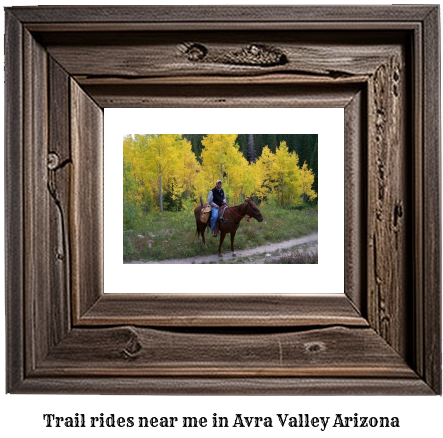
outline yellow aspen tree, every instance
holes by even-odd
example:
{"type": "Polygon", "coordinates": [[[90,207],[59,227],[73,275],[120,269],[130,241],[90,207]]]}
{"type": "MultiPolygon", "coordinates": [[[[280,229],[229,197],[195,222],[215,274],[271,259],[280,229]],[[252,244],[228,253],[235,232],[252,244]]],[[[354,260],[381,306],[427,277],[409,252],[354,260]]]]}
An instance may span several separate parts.
{"type": "Polygon", "coordinates": [[[180,135],[175,137],[175,141],[172,146],[175,154],[175,159],[169,173],[165,186],[178,210],[179,207],[179,200],[181,199],[186,201],[189,195],[191,196],[193,188],[193,181],[200,165],[199,164],[194,153],[193,154],[191,142],[190,143],[180,135]]]}
{"type": "Polygon", "coordinates": [[[249,165],[250,170],[250,174],[253,182],[253,189],[251,193],[253,195],[260,199],[262,202],[265,197],[263,181],[265,177],[263,171],[263,166],[260,165],[259,160],[249,165]]]}
{"type": "Polygon", "coordinates": [[[184,138],[176,140],[178,158],[176,170],[176,177],[178,183],[182,189],[182,193],[185,198],[192,195],[194,180],[199,170],[200,165],[192,149],[192,144],[184,138]]]}
{"type": "Polygon", "coordinates": [[[253,180],[254,185],[253,194],[263,201],[274,189],[274,182],[272,178],[274,169],[274,165],[276,157],[270,150],[268,146],[265,146],[262,151],[260,158],[254,163],[250,165],[251,173],[253,180]]]}
{"type": "Polygon", "coordinates": [[[127,135],[123,137],[123,153],[124,159],[125,157],[127,161],[131,162],[133,158],[133,139],[131,135],[127,135]]]}
{"type": "Polygon", "coordinates": [[[242,156],[239,162],[229,167],[228,177],[230,193],[229,194],[229,198],[232,204],[237,204],[243,200],[245,196],[250,196],[253,191],[254,183],[252,175],[250,171],[250,166],[245,158],[242,156]]]}
{"type": "Polygon", "coordinates": [[[154,206],[155,197],[160,210],[163,211],[163,199],[166,192],[170,194],[172,199],[176,201],[185,194],[191,196],[193,189],[193,180],[198,172],[200,166],[192,150],[191,144],[179,134],[146,134],[140,135],[128,136],[124,138],[124,159],[130,162],[130,167],[126,162],[126,168],[132,170],[137,181],[139,191],[143,192],[143,198],[148,198],[150,207],[154,206]]]}
{"type": "Polygon", "coordinates": [[[194,201],[198,203],[200,201],[200,197],[202,197],[202,201],[206,203],[208,193],[214,186],[212,174],[211,170],[201,165],[197,170],[197,172],[194,176],[193,183],[192,182],[193,187],[193,191],[195,196],[194,201]]]}
{"type": "Polygon", "coordinates": [[[238,152],[238,145],[235,144],[237,134],[210,134],[202,139],[203,150],[201,155],[202,159],[202,164],[211,172],[213,183],[218,179],[223,179],[225,173],[227,169],[228,162],[233,158],[232,149],[236,149],[238,152]]]}
{"type": "Polygon", "coordinates": [[[152,206],[153,193],[152,192],[152,179],[154,176],[150,170],[146,165],[145,155],[148,148],[149,136],[147,135],[135,135],[134,137],[130,136],[126,136],[124,139],[123,150],[125,164],[131,169],[131,173],[137,184],[137,194],[138,204],[147,209],[152,206]]]}
{"type": "Polygon", "coordinates": [[[254,180],[253,176],[251,172],[251,166],[245,159],[246,163],[247,164],[243,164],[242,169],[242,176],[241,180],[240,193],[245,195],[247,197],[253,196],[252,195],[254,191],[254,180]]]}
{"type": "Polygon", "coordinates": [[[289,152],[286,142],[282,141],[276,150],[275,156],[275,160],[273,164],[272,177],[275,183],[274,188],[274,193],[277,198],[277,202],[279,206],[296,204],[301,202],[300,195],[300,169],[298,166],[298,155],[294,152],[289,152]]]}
{"type": "Polygon", "coordinates": [[[232,147],[227,152],[227,159],[225,165],[225,173],[226,187],[225,192],[230,201],[231,204],[235,204],[239,203],[242,196],[244,197],[246,193],[251,193],[253,185],[251,176],[249,170],[249,163],[240,151],[236,147],[232,147]]]}
{"type": "Polygon", "coordinates": [[[311,188],[314,182],[314,174],[312,170],[308,168],[306,161],[301,168],[300,177],[301,184],[300,184],[304,202],[306,202],[306,197],[311,201],[317,197],[317,193],[311,188]]]}
{"type": "Polygon", "coordinates": [[[224,181],[224,190],[229,203],[234,204],[239,202],[243,196],[252,194],[254,187],[254,182],[248,162],[239,149],[239,145],[236,142],[237,134],[210,134],[203,138],[202,143],[204,147],[202,151],[202,165],[204,172],[211,180],[211,189],[218,178],[224,181]]]}
{"type": "Polygon", "coordinates": [[[144,157],[144,161],[146,166],[146,171],[156,176],[154,181],[151,180],[151,187],[153,191],[158,197],[158,202],[160,211],[163,212],[163,196],[165,188],[171,183],[170,179],[174,174],[178,157],[174,146],[177,136],[176,134],[155,134],[150,136],[144,157]]]}

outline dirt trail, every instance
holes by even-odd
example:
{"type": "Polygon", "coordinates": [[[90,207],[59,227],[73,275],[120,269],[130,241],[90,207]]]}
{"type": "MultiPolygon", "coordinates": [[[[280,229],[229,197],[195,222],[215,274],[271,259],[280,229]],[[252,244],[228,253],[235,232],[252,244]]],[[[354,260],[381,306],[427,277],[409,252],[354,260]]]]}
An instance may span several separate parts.
{"type": "MultiPolygon", "coordinates": [[[[286,241],[275,243],[265,245],[251,249],[243,250],[236,250],[237,258],[242,258],[252,256],[259,254],[264,254],[264,258],[260,260],[256,260],[255,263],[264,263],[267,254],[270,254],[299,246],[308,246],[307,248],[303,248],[303,250],[315,250],[318,245],[318,233],[314,233],[303,237],[286,241]]],[[[223,260],[228,261],[233,259],[230,251],[226,252],[226,248],[223,253],[223,257],[218,257],[217,254],[206,256],[202,256],[180,259],[171,259],[158,262],[146,261],[136,261],[130,263],[134,264],[190,264],[213,263],[218,263],[223,260]]],[[[229,241],[227,243],[229,249],[229,241]]]]}

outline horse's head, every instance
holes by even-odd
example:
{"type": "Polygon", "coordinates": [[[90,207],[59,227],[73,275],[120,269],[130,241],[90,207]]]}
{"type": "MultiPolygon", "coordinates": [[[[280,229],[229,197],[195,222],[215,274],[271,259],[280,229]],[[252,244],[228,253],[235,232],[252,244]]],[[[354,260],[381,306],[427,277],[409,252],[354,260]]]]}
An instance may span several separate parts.
{"type": "Polygon", "coordinates": [[[247,199],[246,202],[248,204],[248,208],[247,213],[248,214],[259,222],[261,222],[263,221],[263,217],[260,211],[256,205],[251,199],[247,199]]]}

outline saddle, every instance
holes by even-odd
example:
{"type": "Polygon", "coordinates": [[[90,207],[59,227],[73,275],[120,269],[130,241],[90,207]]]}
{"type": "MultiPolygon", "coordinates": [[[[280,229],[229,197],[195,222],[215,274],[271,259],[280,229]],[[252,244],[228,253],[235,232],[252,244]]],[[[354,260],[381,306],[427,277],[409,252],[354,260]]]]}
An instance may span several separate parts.
{"type": "Polygon", "coordinates": [[[211,206],[209,205],[201,209],[200,220],[203,223],[207,223],[211,215],[211,206]]]}

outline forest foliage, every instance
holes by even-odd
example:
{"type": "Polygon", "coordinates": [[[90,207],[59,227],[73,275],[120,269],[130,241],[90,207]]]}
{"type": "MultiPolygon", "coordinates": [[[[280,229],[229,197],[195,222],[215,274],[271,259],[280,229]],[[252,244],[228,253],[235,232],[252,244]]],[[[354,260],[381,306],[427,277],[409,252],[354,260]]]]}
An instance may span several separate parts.
{"type": "Polygon", "coordinates": [[[123,140],[123,161],[124,225],[125,229],[130,228],[132,222],[144,212],[155,211],[185,211],[193,209],[202,197],[205,202],[207,194],[214,186],[217,179],[223,179],[223,187],[229,204],[235,205],[243,201],[245,197],[254,197],[258,202],[278,206],[292,206],[309,202],[316,202],[318,182],[317,135],[251,134],[137,134],[125,136],[123,140]]]}

